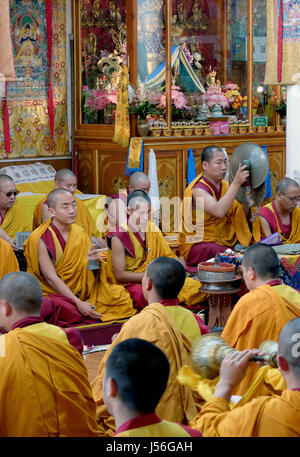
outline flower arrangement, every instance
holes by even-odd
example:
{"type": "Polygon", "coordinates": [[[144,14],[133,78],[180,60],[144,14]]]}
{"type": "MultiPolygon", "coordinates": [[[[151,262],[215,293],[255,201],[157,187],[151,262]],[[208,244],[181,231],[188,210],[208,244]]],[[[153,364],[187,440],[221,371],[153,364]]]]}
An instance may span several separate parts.
{"type": "MultiPolygon", "coordinates": [[[[171,103],[178,109],[190,109],[190,108],[187,104],[187,99],[183,92],[182,91],[179,86],[172,86],[171,91],[171,103]]],[[[161,96],[159,106],[161,108],[165,108],[166,106],[166,92],[164,92],[161,96]]]]}
{"type": "Polygon", "coordinates": [[[286,115],[286,106],[287,94],[286,87],[282,86],[281,89],[282,96],[281,100],[275,95],[272,96],[272,99],[273,103],[276,107],[276,111],[279,115],[284,116],[286,115]]]}
{"type": "Polygon", "coordinates": [[[161,98],[161,94],[158,90],[141,84],[136,90],[133,97],[129,110],[130,113],[138,115],[140,119],[147,119],[147,117],[151,117],[157,115],[159,111],[158,107],[161,98]]]}
{"type": "Polygon", "coordinates": [[[96,111],[103,110],[107,104],[117,104],[118,97],[118,93],[116,89],[112,89],[108,92],[109,91],[104,91],[101,89],[97,89],[99,90],[91,90],[89,91],[89,95],[86,99],[85,106],[89,107],[92,111],[96,111]]]}
{"type": "Polygon", "coordinates": [[[229,107],[229,103],[228,99],[223,92],[221,86],[217,85],[210,85],[207,90],[205,94],[206,101],[209,108],[211,109],[216,106],[218,106],[222,108],[227,108],[229,107]]]}

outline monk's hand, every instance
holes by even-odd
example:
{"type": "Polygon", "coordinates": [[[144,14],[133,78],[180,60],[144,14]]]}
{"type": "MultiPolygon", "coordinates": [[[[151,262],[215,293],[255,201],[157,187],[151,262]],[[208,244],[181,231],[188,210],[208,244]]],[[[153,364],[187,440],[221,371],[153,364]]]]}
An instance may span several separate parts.
{"type": "Polygon", "coordinates": [[[220,378],[218,382],[215,390],[214,397],[220,397],[225,398],[228,402],[230,399],[231,393],[234,388],[239,384],[245,375],[250,359],[255,355],[257,355],[258,351],[257,349],[251,349],[253,350],[235,351],[227,354],[222,363],[220,369],[220,378]]]}
{"type": "Polygon", "coordinates": [[[245,183],[247,179],[249,176],[249,170],[246,169],[247,165],[243,165],[245,166],[239,166],[239,168],[236,173],[234,178],[234,182],[240,186],[245,183]]]}
{"type": "Polygon", "coordinates": [[[101,238],[97,238],[93,236],[92,235],[91,240],[95,248],[100,249],[106,248],[107,247],[106,242],[105,240],[101,238]]]}
{"type": "Polygon", "coordinates": [[[77,300],[76,303],[77,308],[81,314],[92,319],[97,319],[101,320],[102,316],[102,314],[98,313],[95,310],[94,312],[94,308],[91,303],[82,301],[81,300],[77,300]]]}
{"type": "Polygon", "coordinates": [[[16,245],[15,242],[16,241],[11,238],[9,240],[10,241],[8,241],[11,246],[13,250],[17,251],[19,250],[16,245]]]}
{"type": "Polygon", "coordinates": [[[88,260],[96,260],[100,261],[99,252],[99,250],[93,247],[94,248],[89,249],[88,252],[87,256],[88,260]]]}

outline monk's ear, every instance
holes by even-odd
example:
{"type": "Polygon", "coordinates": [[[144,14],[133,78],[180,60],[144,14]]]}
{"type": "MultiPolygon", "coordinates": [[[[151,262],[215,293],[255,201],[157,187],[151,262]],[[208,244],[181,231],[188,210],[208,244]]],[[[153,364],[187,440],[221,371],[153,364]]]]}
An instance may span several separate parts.
{"type": "Polygon", "coordinates": [[[108,397],[112,397],[114,398],[118,396],[118,392],[116,383],[114,379],[112,378],[108,378],[106,381],[106,394],[108,397]]]}
{"type": "Polygon", "coordinates": [[[12,311],[13,311],[11,306],[6,300],[2,299],[0,301],[0,309],[1,315],[5,317],[9,317],[12,313],[12,311]]]}
{"type": "Polygon", "coordinates": [[[249,267],[248,270],[248,276],[250,280],[255,280],[257,276],[255,270],[251,267],[249,267]]]}
{"type": "Polygon", "coordinates": [[[277,357],[277,361],[279,370],[283,372],[287,372],[291,370],[290,369],[289,365],[287,361],[282,355],[278,354],[277,357]]]}
{"type": "Polygon", "coordinates": [[[55,215],[55,209],[48,207],[48,211],[49,217],[54,217],[55,215]]]}

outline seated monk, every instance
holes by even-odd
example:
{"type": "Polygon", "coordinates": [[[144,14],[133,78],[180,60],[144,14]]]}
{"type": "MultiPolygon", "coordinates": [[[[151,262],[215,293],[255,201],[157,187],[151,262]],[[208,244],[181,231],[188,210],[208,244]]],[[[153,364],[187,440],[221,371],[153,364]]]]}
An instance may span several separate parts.
{"type": "Polygon", "coordinates": [[[10,244],[2,239],[1,237],[0,240],[0,260],[1,258],[0,267],[0,279],[7,274],[13,272],[19,271],[19,264],[12,248],[10,244]]]}
{"type": "MultiPolygon", "coordinates": [[[[194,341],[207,331],[201,319],[190,311],[179,306],[178,295],[184,283],[186,275],[184,267],[175,259],[161,257],[152,261],[147,267],[142,284],[145,297],[149,305],[123,325],[120,332],[109,347],[100,363],[97,376],[92,382],[92,388],[97,407],[97,420],[100,434],[104,436],[112,436],[115,431],[115,424],[113,418],[106,408],[103,397],[102,386],[106,361],[117,344],[130,338],[141,338],[153,343],[165,353],[170,363],[170,373],[166,389],[157,406],[156,412],[160,419],[186,424],[197,414],[198,406],[195,402],[191,389],[178,383],[176,379],[179,369],[189,361],[191,346],[194,341]]],[[[144,395],[150,394],[144,388],[144,395]]]]}
{"type": "Polygon", "coordinates": [[[231,410],[229,404],[232,392],[242,379],[247,370],[249,360],[258,352],[254,350],[245,350],[240,353],[232,353],[227,355],[221,364],[220,377],[213,398],[202,407],[201,411],[190,424],[202,432],[205,437],[300,437],[300,359],[299,347],[296,342],[295,335],[300,335],[300,318],[295,318],[286,323],[280,333],[278,347],[277,361],[280,372],[286,383],[286,388],[281,395],[267,396],[260,396],[246,403],[231,410]]]}
{"type": "Polygon", "coordinates": [[[233,248],[237,242],[248,247],[253,241],[257,242],[261,240],[262,234],[262,226],[258,217],[251,223],[250,218],[254,213],[254,208],[245,208],[234,199],[240,187],[246,180],[250,173],[244,166],[239,168],[230,186],[224,179],[228,166],[227,157],[223,150],[211,145],[203,149],[201,158],[203,169],[203,174],[198,175],[186,189],[182,205],[182,213],[183,217],[182,230],[179,234],[178,241],[178,249],[180,254],[185,260],[188,266],[197,266],[199,262],[214,258],[217,253],[222,253],[228,248],[233,248]]]}
{"type": "MultiPolygon", "coordinates": [[[[77,189],[77,177],[70,169],[60,169],[55,176],[55,189],[64,189],[70,191],[74,195],[77,208],[76,224],[85,229],[95,247],[100,248],[105,247],[106,245],[103,239],[94,236],[96,229],[95,224],[87,207],[80,199],[76,197],[75,193],[77,189]]],[[[47,196],[44,196],[34,209],[33,222],[33,231],[49,218],[47,203],[47,196]]]]}
{"type": "MultiPolygon", "coordinates": [[[[176,255],[172,252],[160,230],[150,219],[151,213],[151,203],[150,199],[146,193],[142,191],[134,191],[128,195],[127,201],[128,223],[118,227],[116,231],[110,232],[107,236],[108,253],[107,260],[108,267],[110,268],[117,282],[124,285],[129,292],[135,308],[140,310],[146,306],[147,302],[144,296],[141,284],[147,265],[155,258],[161,256],[176,258],[176,255]]],[[[206,298],[206,294],[199,292],[202,283],[191,278],[186,278],[185,283],[179,295],[179,300],[187,306],[192,306],[201,302],[206,298]]]]}
{"type": "Polygon", "coordinates": [[[107,216],[104,222],[104,231],[105,237],[110,231],[114,231],[118,225],[121,225],[127,221],[127,198],[130,193],[134,191],[139,190],[143,191],[148,194],[150,189],[150,181],[148,177],[145,173],[141,172],[134,172],[129,179],[128,189],[123,189],[116,195],[108,197],[105,207],[106,212],[107,216]]]}
{"type": "Polygon", "coordinates": [[[272,202],[261,208],[259,213],[266,236],[270,236],[272,234],[277,232],[279,233],[283,244],[300,243],[300,209],[298,206],[300,199],[300,187],[297,182],[289,178],[286,178],[278,182],[276,189],[276,194],[275,198],[272,202]]]}
{"type": "Polygon", "coordinates": [[[106,362],[103,384],[103,398],[107,409],[114,418],[116,426],[115,436],[122,437],[189,437],[193,436],[202,437],[201,433],[186,426],[161,419],[154,413],[160,399],[166,388],[170,369],[170,364],[165,354],[156,346],[148,341],[137,338],[130,338],[117,344],[111,352],[106,362]]]}
{"type": "MultiPolygon", "coordinates": [[[[292,319],[300,316],[300,294],[293,288],[284,284],[278,279],[280,262],[276,253],[269,245],[258,244],[249,247],[245,252],[242,261],[242,268],[244,280],[249,292],[238,301],[230,315],[221,336],[230,346],[238,350],[244,350],[250,348],[258,348],[266,340],[278,341],[280,332],[285,324],[292,319]]],[[[247,374],[237,388],[236,395],[243,395],[257,370],[256,364],[251,364],[248,369],[247,374]]],[[[263,384],[257,391],[257,395],[267,393],[263,384]]]]}
{"type": "Polygon", "coordinates": [[[36,276],[40,283],[43,294],[48,297],[44,301],[41,313],[44,318],[47,314],[45,307],[53,307],[46,320],[57,325],[67,326],[76,325],[82,323],[94,323],[100,320],[107,321],[129,317],[135,313],[128,293],[123,287],[116,285],[108,285],[101,276],[105,274],[105,268],[100,268],[100,277],[95,277],[92,271],[87,268],[88,258],[93,259],[99,259],[97,250],[91,248],[91,242],[86,231],[74,223],[76,216],[76,200],[72,193],[64,189],[56,189],[48,195],[47,204],[50,217],[33,232],[24,244],[24,254],[26,258],[28,271],[36,276]]]}
{"type": "Polygon", "coordinates": [[[16,186],[13,180],[10,176],[4,174],[0,174],[0,237],[9,243],[15,251],[17,249],[15,241],[16,232],[31,231],[31,227],[26,214],[22,206],[15,200],[18,193],[16,186]]]}
{"type": "Polygon", "coordinates": [[[0,409],[0,437],[49,437],[66,436],[73,437],[98,436],[96,420],[96,409],[88,378],[87,370],[80,354],[69,341],[67,333],[58,327],[42,322],[40,315],[40,308],[42,300],[41,289],[37,280],[31,274],[23,272],[17,272],[6,275],[0,282],[0,308],[1,322],[8,332],[0,336],[0,368],[1,372],[0,387],[2,399],[0,409]]]}

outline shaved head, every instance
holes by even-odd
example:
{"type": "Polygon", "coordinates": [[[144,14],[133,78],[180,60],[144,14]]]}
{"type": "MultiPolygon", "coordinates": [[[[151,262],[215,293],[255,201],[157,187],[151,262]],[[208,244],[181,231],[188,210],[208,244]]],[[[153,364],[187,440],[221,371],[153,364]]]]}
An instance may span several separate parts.
{"type": "Polygon", "coordinates": [[[127,207],[131,209],[132,210],[136,209],[139,205],[147,203],[151,205],[151,201],[147,193],[143,191],[139,190],[137,190],[130,193],[127,198],[127,207]]]}
{"type": "Polygon", "coordinates": [[[262,244],[256,244],[246,249],[243,256],[242,262],[242,266],[248,269],[251,267],[256,273],[259,278],[264,280],[277,278],[279,274],[280,262],[276,252],[270,246],[262,244]]]}
{"type": "Polygon", "coordinates": [[[130,176],[129,183],[129,191],[131,192],[137,190],[142,190],[147,193],[149,192],[150,188],[150,182],[149,178],[145,173],[141,172],[135,172],[130,176]]]}
{"type": "Polygon", "coordinates": [[[4,183],[8,181],[10,182],[14,182],[14,181],[9,175],[3,174],[0,173],[0,186],[4,183]]]}
{"type": "Polygon", "coordinates": [[[55,176],[55,181],[58,183],[62,183],[65,179],[66,178],[76,178],[76,176],[71,170],[67,169],[62,169],[58,171],[55,176]]]}
{"type": "Polygon", "coordinates": [[[209,163],[212,158],[213,158],[215,151],[224,153],[224,151],[220,148],[217,147],[213,145],[211,146],[206,147],[202,150],[201,157],[201,162],[205,162],[204,161],[209,163]]]}
{"type": "Polygon", "coordinates": [[[55,209],[56,207],[57,200],[59,196],[59,195],[66,194],[72,194],[71,192],[65,189],[61,188],[51,191],[48,195],[47,200],[47,204],[49,208],[55,209]]]}
{"type": "Polygon", "coordinates": [[[299,184],[294,180],[289,178],[285,178],[278,182],[276,189],[276,192],[280,192],[284,193],[288,191],[290,187],[297,188],[299,187],[299,184]]]}
{"type": "Polygon", "coordinates": [[[23,311],[29,314],[36,313],[40,308],[42,301],[42,292],[38,281],[32,274],[25,272],[14,272],[4,276],[0,282],[0,300],[4,300],[8,303],[15,309],[18,311],[23,311]]]}
{"type": "Polygon", "coordinates": [[[286,359],[293,374],[296,378],[300,379],[300,343],[300,317],[297,317],[288,322],[283,328],[280,334],[279,338],[279,342],[278,353],[286,359]]]}

